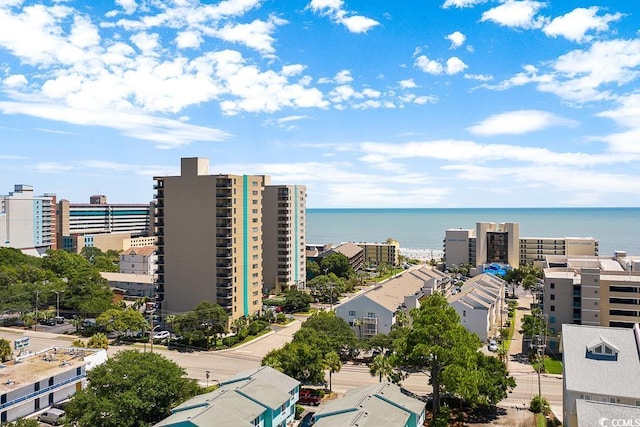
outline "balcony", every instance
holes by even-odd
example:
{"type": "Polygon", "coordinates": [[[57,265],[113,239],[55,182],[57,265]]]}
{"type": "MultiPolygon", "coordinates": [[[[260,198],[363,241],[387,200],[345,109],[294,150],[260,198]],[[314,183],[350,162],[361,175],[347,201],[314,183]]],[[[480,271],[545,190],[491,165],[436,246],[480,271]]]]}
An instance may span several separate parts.
{"type": "Polygon", "coordinates": [[[232,197],[232,192],[230,191],[216,191],[216,198],[223,199],[231,199],[232,197]]]}
{"type": "Polygon", "coordinates": [[[231,251],[225,251],[223,252],[217,252],[216,255],[217,258],[232,258],[232,254],[231,251]]]}
{"type": "Polygon", "coordinates": [[[222,282],[218,282],[216,285],[217,288],[223,290],[228,290],[232,289],[232,283],[229,281],[220,281],[222,282]]]}
{"type": "Polygon", "coordinates": [[[216,293],[216,297],[218,298],[227,299],[231,299],[233,297],[231,293],[216,293]]]}
{"type": "Polygon", "coordinates": [[[232,234],[231,231],[228,231],[224,232],[217,232],[216,235],[217,238],[229,239],[232,238],[232,234]]]}
{"type": "Polygon", "coordinates": [[[230,221],[217,221],[216,224],[216,228],[232,228],[232,222],[230,221]]]}
{"type": "Polygon", "coordinates": [[[226,241],[222,241],[224,242],[216,242],[216,248],[221,248],[223,249],[228,248],[232,248],[233,246],[232,244],[226,241]]]}
{"type": "Polygon", "coordinates": [[[217,264],[216,262],[216,267],[219,268],[231,269],[233,267],[232,263],[228,262],[218,262],[217,264]]]}
{"type": "Polygon", "coordinates": [[[220,180],[216,180],[216,188],[220,189],[225,188],[232,188],[233,182],[232,184],[232,180],[228,179],[218,179],[220,180]]]}
{"type": "Polygon", "coordinates": [[[222,271],[216,273],[216,277],[220,279],[232,279],[232,273],[227,271],[224,272],[222,271]]]}

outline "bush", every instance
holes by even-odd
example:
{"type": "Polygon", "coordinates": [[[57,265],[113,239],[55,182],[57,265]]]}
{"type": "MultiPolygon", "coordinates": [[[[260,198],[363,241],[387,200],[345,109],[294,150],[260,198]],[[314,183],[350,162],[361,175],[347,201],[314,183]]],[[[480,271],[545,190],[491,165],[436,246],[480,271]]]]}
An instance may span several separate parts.
{"type": "Polygon", "coordinates": [[[544,397],[537,395],[531,401],[530,406],[530,410],[535,413],[541,413],[544,415],[550,414],[550,410],[548,402],[544,397]]]}
{"type": "Polygon", "coordinates": [[[298,404],[296,404],[295,407],[295,418],[296,420],[301,418],[302,414],[305,410],[305,408],[298,404]]]}
{"type": "Polygon", "coordinates": [[[268,323],[264,321],[260,320],[258,320],[250,323],[248,327],[248,331],[249,335],[257,335],[261,332],[268,328],[268,323]]]}
{"type": "Polygon", "coordinates": [[[276,322],[282,324],[286,323],[287,319],[285,314],[281,313],[279,313],[276,317],[276,322]]]}
{"type": "Polygon", "coordinates": [[[231,347],[236,344],[240,341],[239,337],[236,335],[233,335],[223,338],[222,342],[224,346],[229,347],[231,347]]]}

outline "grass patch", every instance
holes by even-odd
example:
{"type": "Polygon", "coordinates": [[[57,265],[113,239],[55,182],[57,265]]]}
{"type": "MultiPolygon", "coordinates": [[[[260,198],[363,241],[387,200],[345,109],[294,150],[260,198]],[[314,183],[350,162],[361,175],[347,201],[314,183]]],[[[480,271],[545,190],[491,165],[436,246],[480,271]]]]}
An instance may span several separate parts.
{"type": "Polygon", "coordinates": [[[547,426],[547,422],[546,417],[542,414],[538,413],[536,414],[535,415],[535,423],[536,427],[545,427],[547,426]]]}
{"type": "MultiPolygon", "coordinates": [[[[562,361],[558,360],[545,356],[544,361],[544,373],[553,374],[562,374],[562,361]]],[[[537,361],[532,363],[532,366],[537,373],[539,366],[537,361]]]]}

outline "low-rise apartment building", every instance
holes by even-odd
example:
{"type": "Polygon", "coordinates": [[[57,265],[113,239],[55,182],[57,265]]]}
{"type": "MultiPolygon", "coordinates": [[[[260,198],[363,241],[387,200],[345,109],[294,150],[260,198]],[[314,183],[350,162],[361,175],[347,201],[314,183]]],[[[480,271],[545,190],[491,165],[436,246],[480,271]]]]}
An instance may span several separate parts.
{"type": "Polygon", "coordinates": [[[462,285],[459,292],[449,297],[449,303],[455,310],[459,316],[461,322],[465,327],[469,331],[477,334],[481,341],[485,341],[491,336],[493,331],[499,328],[503,320],[503,310],[505,286],[505,282],[501,279],[493,275],[485,273],[468,280],[462,285]]]}
{"type": "Polygon", "coordinates": [[[578,257],[556,256],[548,256],[545,262],[542,307],[551,335],[548,339],[549,350],[557,351],[561,332],[564,324],[576,324],[596,326],[625,327],[630,328],[640,321],[640,257],[628,256],[623,252],[618,252],[612,257],[602,257],[582,256],[578,257]]]}
{"type": "Polygon", "coordinates": [[[378,384],[348,390],[344,397],[329,402],[320,409],[314,416],[316,427],[332,427],[337,426],[346,427],[369,426],[402,427],[419,427],[424,425],[425,419],[425,403],[418,399],[403,394],[399,386],[388,382],[382,382],[378,384]]]}
{"type": "Polygon", "coordinates": [[[120,253],[119,258],[119,273],[149,275],[154,276],[157,270],[157,263],[156,246],[146,246],[144,247],[132,247],[120,253]]]}
{"type": "Polygon", "coordinates": [[[400,265],[400,245],[398,241],[393,239],[389,239],[383,243],[375,243],[357,242],[356,245],[363,249],[364,253],[364,263],[367,264],[377,266],[385,264],[393,267],[400,265]]]}
{"type": "Polygon", "coordinates": [[[426,266],[419,269],[404,272],[396,277],[390,279],[336,307],[336,315],[342,318],[352,327],[359,338],[369,338],[377,334],[388,334],[396,321],[396,313],[400,310],[408,310],[419,307],[419,299],[436,292],[447,294],[450,290],[450,277],[437,270],[426,266]]]}
{"type": "Polygon", "coordinates": [[[640,329],[637,324],[632,328],[604,327],[567,324],[563,328],[562,340],[563,368],[563,425],[569,427],[600,425],[610,426],[612,420],[616,420],[620,426],[635,425],[640,419],[640,384],[637,380],[640,376],[640,329]]]}
{"type": "Polygon", "coordinates": [[[299,397],[299,382],[268,366],[264,366],[256,369],[239,373],[229,380],[221,383],[218,389],[192,398],[171,410],[172,414],[155,426],[172,426],[176,427],[199,426],[235,427],[241,426],[276,427],[288,426],[292,424],[295,416],[295,405],[299,397]]]}
{"type": "MultiPolygon", "coordinates": [[[[86,385],[86,373],[95,366],[107,360],[106,350],[102,349],[70,348],[53,347],[36,353],[25,353],[4,364],[0,365],[0,422],[10,422],[30,415],[56,403],[69,398],[86,385]]],[[[24,350],[28,344],[28,336],[17,341],[13,344],[19,350],[24,350]]]]}
{"type": "Polygon", "coordinates": [[[123,297],[138,298],[146,297],[150,299],[155,299],[155,289],[154,276],[146,274],[139,274],[112,272],[100,272],[101,277],[107,280],[112,290],[123,297]]]}

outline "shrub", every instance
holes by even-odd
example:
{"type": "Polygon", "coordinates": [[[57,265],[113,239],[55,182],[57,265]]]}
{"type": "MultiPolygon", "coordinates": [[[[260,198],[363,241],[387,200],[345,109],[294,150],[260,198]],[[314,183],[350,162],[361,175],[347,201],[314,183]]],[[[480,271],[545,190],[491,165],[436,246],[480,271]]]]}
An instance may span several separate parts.
{"type": "Polygon", "coordinates": [[[547,415],[550,411],[549,405],[547,399],[538,395],[531,400],[530,406],[530,410],[535,413],[541,413],[547,415]]]}
{"type": "Polygon", "coordinates": [[[295,419],[300,419],[302,415],[302,414],[305,410],[305,408],[298,404],[296,404],[295,407],[295,419]]]}

